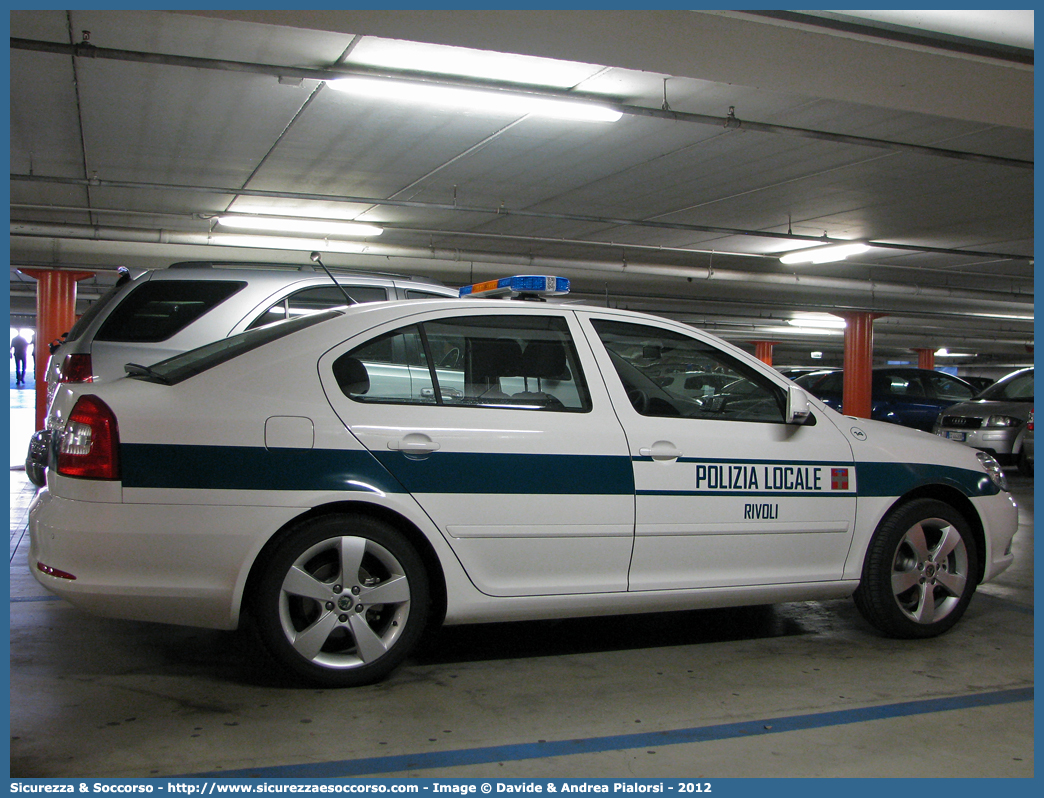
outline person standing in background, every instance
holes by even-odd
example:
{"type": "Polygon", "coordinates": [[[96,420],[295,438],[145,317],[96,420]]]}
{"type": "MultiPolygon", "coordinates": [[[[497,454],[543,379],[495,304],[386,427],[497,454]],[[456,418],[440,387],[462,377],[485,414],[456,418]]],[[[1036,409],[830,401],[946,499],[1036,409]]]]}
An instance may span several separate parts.
{"type": "Polygon", "coordinates": [[[15,362],[16,378],[16,384],[24,384],[25,378],[27,359],[27,352],[29,345],[28,341],[19,333],[12,340],[10,347],[12,351],[15,362]]]}

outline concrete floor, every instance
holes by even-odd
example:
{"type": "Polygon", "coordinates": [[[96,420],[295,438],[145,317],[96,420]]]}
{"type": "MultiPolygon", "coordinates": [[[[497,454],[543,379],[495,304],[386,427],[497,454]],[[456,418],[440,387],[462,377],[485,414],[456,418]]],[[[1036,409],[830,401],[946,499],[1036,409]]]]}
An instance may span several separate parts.
{"type": "MultiPolygon", "coordinates": [[[[1033,682],[1033,481],[1012,478],[1022,513],[1014,566],[996,582],[981,587],[960,625],[939,639],[917,642],[886,640],[866,626],[849,600],[706,612],[450,628],[383,683],[348,691],[287,688],[268,673],[250,635],[101,619],[82,614],[44,592],[26,571],[26,510],[34,492],[21,470],[11,469],[11,775],[15,777],[227,777],[318,778],[339,776],[689,778],[806,776],[863,777],[1032,777],[1034,773],[1033,682]]],[[[12,466],[25,454],[27,414],[12,390],[12,466]]]]}

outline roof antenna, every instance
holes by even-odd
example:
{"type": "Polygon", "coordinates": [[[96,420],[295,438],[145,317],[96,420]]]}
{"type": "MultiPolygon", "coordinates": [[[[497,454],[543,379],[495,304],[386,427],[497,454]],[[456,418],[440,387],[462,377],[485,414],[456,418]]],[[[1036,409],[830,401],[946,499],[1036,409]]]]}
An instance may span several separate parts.
{"type": "Polygon", "coordinates": [[[337,282],[332,274],[322,261],[319,251],[312,251],[310,257],[311,261],[318,264],[324,271],[335,285],[340,289],[346,300],[346,304],[351,305],[358,304],[355,300],[350,297],[344,286],[337,282]]]}

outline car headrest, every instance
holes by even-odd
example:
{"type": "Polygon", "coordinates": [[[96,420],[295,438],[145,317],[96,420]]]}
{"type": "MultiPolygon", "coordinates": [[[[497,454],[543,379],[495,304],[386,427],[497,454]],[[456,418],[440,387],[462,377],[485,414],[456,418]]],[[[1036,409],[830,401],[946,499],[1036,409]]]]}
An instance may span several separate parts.
{"type": "Polygon", "coordinates": [[[519,376],[521,371],[522,351],[517,341],[505,339],[470,339],[471,379],[476,382],[502,377],[519,376]]]}
{"type": "Polygon", "coordinates": [[[362,395],[368,392],[370,385],[368,373],[364,364],[358,359],[349,355],[343,355],[333,363],[333,372],[338,385],[346,395],[362,395]]]}
{"type": "Polygon", "coordinates": [[[554,341],[534,340],[529,343],[522,355],[521,362],[521,376],[557,380],[569,380],[569,375],[565,346],[560,342],[554,341]]]}

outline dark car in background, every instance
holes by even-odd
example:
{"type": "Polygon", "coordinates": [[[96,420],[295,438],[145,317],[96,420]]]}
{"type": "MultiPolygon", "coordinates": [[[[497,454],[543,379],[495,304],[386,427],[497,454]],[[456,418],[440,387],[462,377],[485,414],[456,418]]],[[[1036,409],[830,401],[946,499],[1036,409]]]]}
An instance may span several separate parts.
{"type": "Polygon", "coordinates": [[[993,454],[1002,465],[1018,465],[1020,472],[1030,477],[1033,473],[1033,433],[1032,426],[1034,403],[1034,368],[1028,368],[1011,373],[989,387],[971,401],[951,406],[939,418],[933,430],[936,434],[993,454]]]}
{"type": "MultiPolygon", "coordinates": [[[[940,412],[956,403],[969,401],[976,393],[975,389],[962,379],[937,371],[906,367],[873,369],[871,392],[871,418],[931,432],[940,412]]],[[[794,381],[834,409],[842,410],[843,370],[825,370],[800,376],[794,381]]]]}

